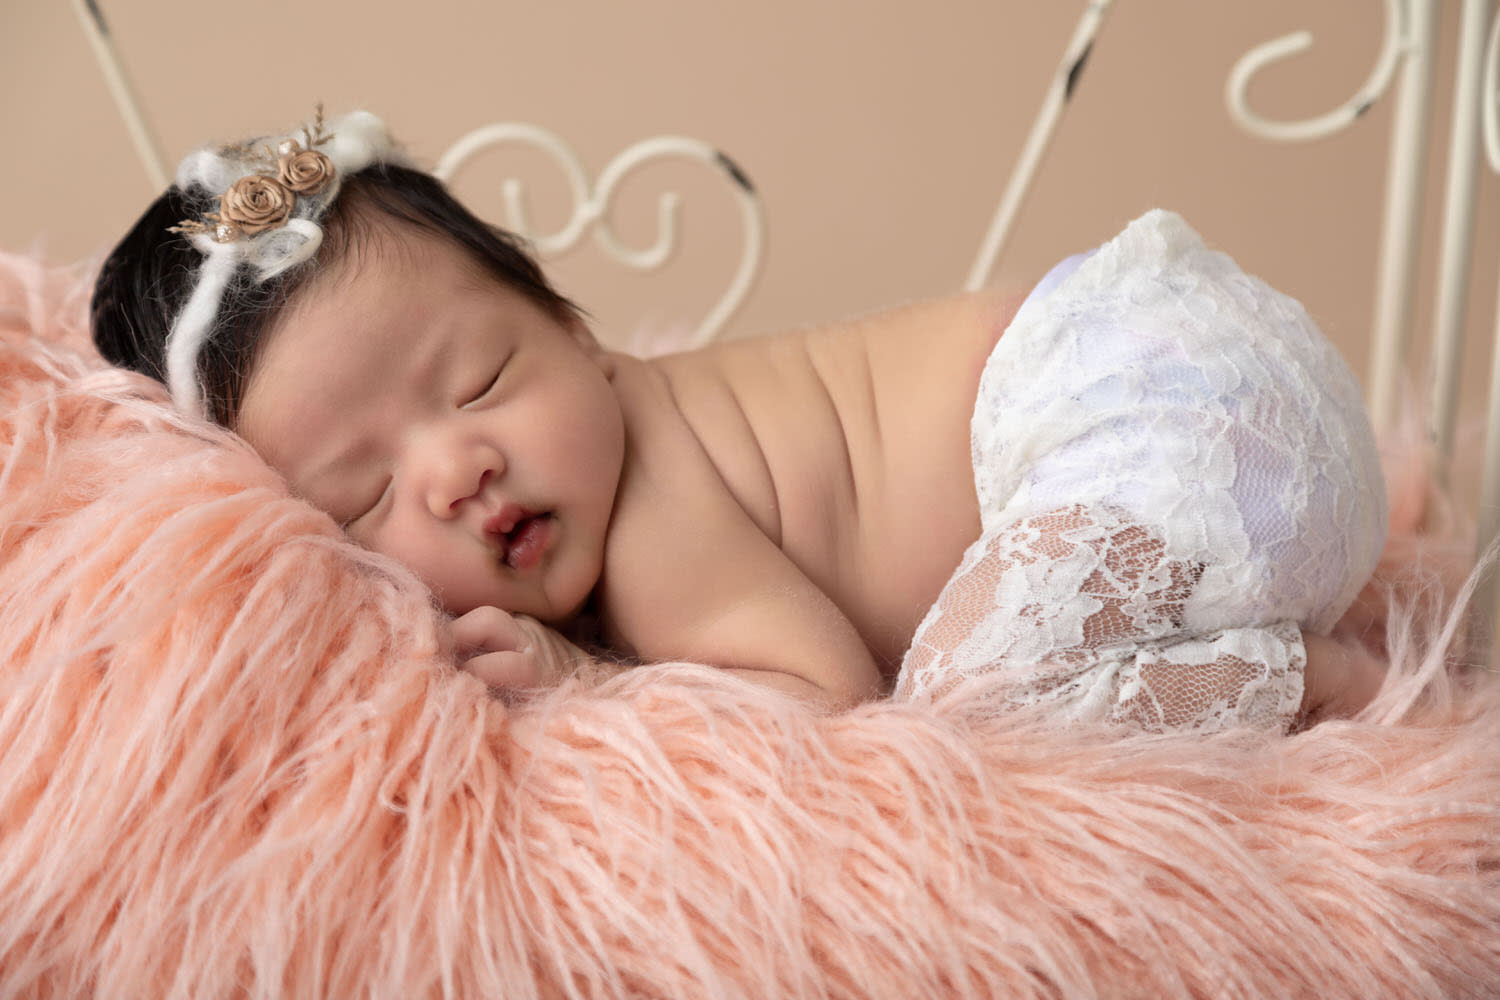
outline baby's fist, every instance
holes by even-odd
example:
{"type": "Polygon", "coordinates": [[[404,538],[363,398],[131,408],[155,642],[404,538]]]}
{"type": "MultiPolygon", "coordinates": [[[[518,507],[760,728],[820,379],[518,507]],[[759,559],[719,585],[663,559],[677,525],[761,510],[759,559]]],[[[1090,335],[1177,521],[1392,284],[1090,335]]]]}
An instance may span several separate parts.
{"type": "Polygon", "coordinates": [[[451,630],[461,667],[493,688],[532,688],[556,683],[569,673],[582,653],[553,630],[526,616],[512,615],[494,607],[482,606],[452,620],[451,630]]]}
{"type": "Polygon", "coordinates": [[[450,627],[457,655],[463,669],[477,676],[490,687],[505,688],[538,687],[542,682],[539,668],[530,652],[530,641],[516,617],[494,607],[484,606],[475,609],[453,620],[450,627]]]}

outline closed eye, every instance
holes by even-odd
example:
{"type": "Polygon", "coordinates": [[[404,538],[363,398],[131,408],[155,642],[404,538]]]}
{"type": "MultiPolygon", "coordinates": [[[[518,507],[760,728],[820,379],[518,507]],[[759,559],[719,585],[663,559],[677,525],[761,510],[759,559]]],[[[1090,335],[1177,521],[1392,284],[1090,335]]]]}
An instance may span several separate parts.
{"type": "Polygon", "coordinates": [[[392,480],[387,479],[379,492],[370,500],[360,506],[355,514],[343,520],[340,524],[341,529],[347,530],[376,510],[389,492],[391,488],[392,480]]]}
{"type": "Polygon", "coordinates": [[[504,362],[497,368],[490,380],[478,389],[466,394],[467,402],[461,405],[466,406],[479,402],[489,395],[498,383],[505,367],[504,362]]]}

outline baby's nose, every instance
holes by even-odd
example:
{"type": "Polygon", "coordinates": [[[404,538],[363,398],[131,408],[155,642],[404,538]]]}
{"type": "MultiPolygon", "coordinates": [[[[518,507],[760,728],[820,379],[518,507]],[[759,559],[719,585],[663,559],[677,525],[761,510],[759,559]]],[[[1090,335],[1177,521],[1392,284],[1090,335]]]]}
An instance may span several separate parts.
{"type": "Polygon", "coordinates": [[[426,503],[431,513],[438,518],[449,518],[456,515],[465,501],[482,493],[489,480],[503,472],[503,462],[497,452],[489,449],[472,449],[462,454],[451,454],[446,457],[432,456],[426,487],[426,503]]]}

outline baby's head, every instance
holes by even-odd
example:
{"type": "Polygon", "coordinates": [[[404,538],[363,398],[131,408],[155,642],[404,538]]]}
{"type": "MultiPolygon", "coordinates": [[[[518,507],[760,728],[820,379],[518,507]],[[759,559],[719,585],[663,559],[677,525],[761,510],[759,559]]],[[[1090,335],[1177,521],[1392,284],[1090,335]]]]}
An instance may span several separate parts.
{"type": "Polygon", "coordinates": [[[600,574],[604,538],[623,455],[623,426],[601,352],[573,305],[555,291],[517,239],[476,219],[430,175],[408,168],[375,117],[359,113],[288,136],[199,152],[185,160],[176,184],[157,200],[107,259],[91,305],[94,338],[105,358],[166,382],[177,405],[237,430],[307,499],[331,513],[356,539],[413,567],[455,614],[485,604],[559,623],[575,616],[600,574]]]}
{"type": "Polygon", "coordinates": [[[182,161],[176,182],[152,204],[104,262],[92,300],[92,334],[105,359],[168,383],[180,408],[193,410],[196,395],[206,416],[226,426],[235,427],[241,395],[260,346],[275,320],[309,283],[341,264],[379,222],[403,223],[464,248],[489,275],[561,318],[576,315],[576,308],[554,289],[517,237],[474,216],[432,176],[412,168],[377,117],[357,111],[325,127],[321,122],[285,135],[199,149],[182,161]],[[168,345],[187,361],[182,384],[172,383],[168,345]],[[295,179],[298,159],[303,165],[300,193],[282,184],[282,162],[295,179]],[[205,305],[194,317],[183,316],[196,291],[205,305]],[[216,281],[224,287],[219,295],[208,294],[216,281]],[[285,217],[276,223],[277,207],[285,207],[285,217]]]}

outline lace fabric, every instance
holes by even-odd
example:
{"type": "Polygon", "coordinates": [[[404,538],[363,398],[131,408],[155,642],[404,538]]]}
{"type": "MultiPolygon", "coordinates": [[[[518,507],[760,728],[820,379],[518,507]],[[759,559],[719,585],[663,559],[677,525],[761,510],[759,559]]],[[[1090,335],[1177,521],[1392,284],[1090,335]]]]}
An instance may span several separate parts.
{"type": "Polygon", "coordinates": [[[983,529],[922,623],[898,675],[896,697],[919,698],[979,672],[1003,671],[1005,701],[1018,705],[1045,703],[1063,719],[1127,723],[1148,728],[1217,729],[1237,725],[1285,726],[1300,707],[1305,656],[1300,632],[1330,630],[1372,571],[1385,537],[1385,497],[1374,443],[1354,376],[1299,306],[1208,249],[1180,217],[1156,210],[1091,255],[1061,264],[1028,298],[989,358],[976,402],[971,442],[983,529]]]}

